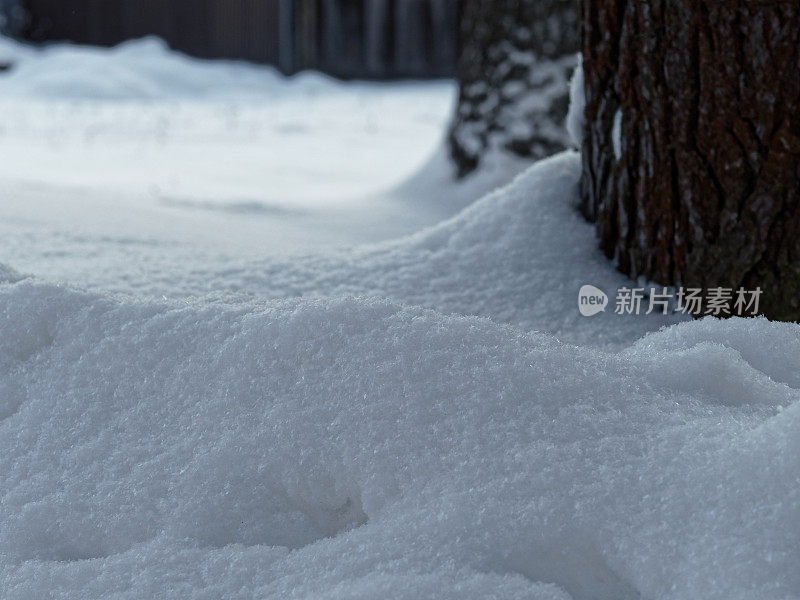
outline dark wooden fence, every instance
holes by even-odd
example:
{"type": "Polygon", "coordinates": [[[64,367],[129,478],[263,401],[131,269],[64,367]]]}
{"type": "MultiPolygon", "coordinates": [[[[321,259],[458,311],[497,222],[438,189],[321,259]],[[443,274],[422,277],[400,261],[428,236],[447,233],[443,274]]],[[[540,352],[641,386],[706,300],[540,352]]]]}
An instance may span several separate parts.
{"type": "Polygon", "coordinates": [[[315,69],[346,78],[446,77],[455,74],[458,40],[458,0],[25,0],[31,17],[26,37],[35,41],[65,40],[98,45],[112,45],[128,39],[149,35],[161,36],[175,49],[204,58],[235,58],[276,65],[288,73],[304,69],[315,69]]]}
{"type": "Polygon", "coordinates": [[[454,75],[458,48],[458,0],[302,0],[293,3],[295,30],[302,33],[294,47],[295,68],[313,68],[347,77],[437,77],[454,75]]]}

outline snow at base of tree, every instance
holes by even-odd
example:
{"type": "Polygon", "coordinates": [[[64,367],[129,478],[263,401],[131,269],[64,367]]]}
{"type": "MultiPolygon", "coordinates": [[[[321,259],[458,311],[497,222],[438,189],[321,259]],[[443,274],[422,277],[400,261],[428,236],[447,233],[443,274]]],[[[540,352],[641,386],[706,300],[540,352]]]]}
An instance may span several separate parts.
{"type": "Polygon", "coordinates": [[[585,122],[585,99],[583,69],[582,68],[581,56],[579,53],[578,58],[578,63],[572,75],[570,82],[569,94],[570,102],[566,122],[566,126],[573,148],[578,149],[582,148],[585,122]]]}

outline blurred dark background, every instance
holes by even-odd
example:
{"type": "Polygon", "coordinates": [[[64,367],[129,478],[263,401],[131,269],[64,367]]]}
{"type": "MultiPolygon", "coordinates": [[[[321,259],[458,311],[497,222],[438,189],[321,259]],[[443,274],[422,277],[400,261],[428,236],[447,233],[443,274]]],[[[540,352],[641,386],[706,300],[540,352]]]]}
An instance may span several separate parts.
{"type": "Polygon", "coordinates": [[[106,46],[146,35],[158,35],[175,49],[201,58],[233,58],[274,65],[289,74],[305,69],[314,69],[344,78],[424,78],[455,76],[458,51],[459,0],[0,0],[8,5],[7,14],[25,14],[23,19],[16,17],[16,35],[38,42],[62,40],[106,46]]]}

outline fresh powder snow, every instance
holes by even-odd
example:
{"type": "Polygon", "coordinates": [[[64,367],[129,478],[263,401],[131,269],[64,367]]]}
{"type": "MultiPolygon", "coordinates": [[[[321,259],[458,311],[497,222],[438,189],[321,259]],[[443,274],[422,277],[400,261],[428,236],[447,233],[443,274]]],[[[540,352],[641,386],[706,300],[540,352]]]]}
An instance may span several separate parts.
{"type": "MultiPolygon", "coordinates": [[[[10,119],[0,137],[1,165],[19,165],[53,152],[49,164],[113,153],[116,145],[150,150],[164,172],[131,163],[130,181],[120,157],[92,166],[26,172],[0,165],[0,597],[5,599],[272,598],[624,600],[637,598],[777,600],[800,597],[800,369],[800,327],[761,318],[687,321],[679,315],[615,315],[612,307],[588,319],[578,313],[577,289],[588,283],[610,294],[634,283],[617,273],[597,248],[593,230],[577,213],[581,156],[572,151],[538,162],[510,181],[519,164],[500,164],[455,185],[435,134],[421,142],[414,127],[442,131],[451,99],[450,84],[342,84],[309,75],[317,90],[310,97],[298,82],[267,75],[262,92],[221,99],[204,78],[248,76],[252,67],[192,61],[148,40],[107,51],[59,45],[40,51],[2,42],[20,56],[15,82],[0,79],[5,104],[28,124],[10,119]],[[282,96],[299,112],[329,94],[329,129],[297,134],[324,144],[366,113],[352,113],[360,95],[406,109],[394,115],[413,132],[394,141],[421,152],[402,177],[378,175],[359,188],[347,176],[330,196],[317,189],[314,156],[297,164],[311,183],[270,187],[274,138],[264,134],[229,158],[241,139],[222,126],[233,105],[244,130],[269,122],[270,95],[282,96]],[[70,82],[21,76],[47,66],[23,55],[45,51],[86,66],[86,98],[64,100],[57,89],[77,93],[70,82]],[[242,184],[228,161],[252,164],[263,145],[265,171],[242,184]],[[176,157],[194,141],[218,160],[186,166],[176,157]],[[279,231],[323,237],[326,222],[340,233],[307,245],[279,231]],[[154,53],[157,73],[135,66],[136,53],[154,53]],[[408,102],[409,96],[441,103],[436,111],[408,102]],[[394,230],[379,223],[406,214],[394,230]],[[89,124],[106,126],[88,142],[89,124]],[[167,114],[167,133],[151,124],[167,114]],[[188,180],[170,184],[171,172],[188,180]]],[[[339,142],[339,152],[356,159],[363,136],[339,142]]]]}
{"type": "Polygon", "coordinates": [[[56,597],[107,598],[157,597],[167,587],[182,597],[479,598],[787,598],[798,592],[797,549],[800,464],[797,357],[800,347],[797,326],[758,319],[685,323],[647,336],[619,352],[601,352],[477,317],[453,316],[378,299],[338,298],[256,302],[238,305],[135,301],[27,279],[0,287],[0,367],[3,373],[0,412],[2,501],[0,579],[5,598],[56,597]]]}

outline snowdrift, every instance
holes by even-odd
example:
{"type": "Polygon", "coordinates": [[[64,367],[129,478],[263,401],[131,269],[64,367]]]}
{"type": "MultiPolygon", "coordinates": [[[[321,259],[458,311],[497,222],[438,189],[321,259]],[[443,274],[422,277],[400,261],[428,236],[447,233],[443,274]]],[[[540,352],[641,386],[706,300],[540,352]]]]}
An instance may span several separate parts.
{"type": "Polygon", "coordinates": [[[685,322],[645,335],[674,317],[579,316],[576,295],[581,284],[594,283],[609,292],[629,284],[597,252],[591,228],[575,211],[579,157],[567,153],[537,164],[511,184],[440,225],[396,242],[325,256],[206,265],[163,272],[156,282],[175,297],[159,300],[83,291],[0,269],[0,584],[3,597],[138,598],[169,594],[189,598],[359,598],[714,599],[798,597],[800,532],[800,414],[798,410],[800,326],[761,319],[685,322]]]}
{"type": "Polygon", "coordinates": [[[480,318],[456,316],[369,299],[297,300],[238,306],[132,301],[24,279],[0,285],[0,582],[3,597],[138,598],[163,595],[188,598],[474,598],[601,599],[648,598],[789,598],[800,593],[797,565],[800,536],[800,413],[798,407],[800,327],[758,319],[686,323],[648,336],[618,354],[566,345],[549,335],[530,334],[480,318]]]}
{"type": "MultiPolygon", "coordinates": [[[[0,90],[4,95],[93,100],[213,99],[218,100],[256,98],[292,91],[281,74],[273,68],[238,61],[220,60],[212,61],[197,59],[170,50],[164,41],[153,36],[122,43],[110,49],[62,43],[41,48],[24,45],[0,36],[0,61],[10,62],[13,66],[11,73],[0,78],[0,90]]],[[[304,73],[290,80],[297,87],[309,92],[320,86],[330,87],[332,79],[317,73],[304,73]]]]}
{"type": "Polygon", "coordinates": [[[192,256],[192,265],[165,257],[165,248],[129,248],[128,259],[142,265],[123,280],[109,283],[117,274],[100,268],[84,277],[89,286],[136,294],[178,298],[209,295],[285,298],[304,296],[378,296],[451,314],[484,316],[525,329],[552,333],[562,341],[619,349],[650,331],[685,318],[679,315],[615,316],[613,298],[618,288],[635,284],[617,272],[597,249],[593,227],[577,211],[580,155],[570,151],[536,163],[509,185],[481,199],[451,219],[414,235],[382,244],[320,254],[267,259],[244,259],[227,256],[192,256]],[[600,286],[611,297],[612,307],[588,320],[577,311],[577,292],[584,283],[600,286]]]}

